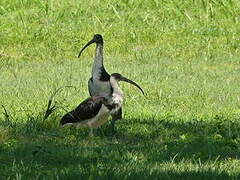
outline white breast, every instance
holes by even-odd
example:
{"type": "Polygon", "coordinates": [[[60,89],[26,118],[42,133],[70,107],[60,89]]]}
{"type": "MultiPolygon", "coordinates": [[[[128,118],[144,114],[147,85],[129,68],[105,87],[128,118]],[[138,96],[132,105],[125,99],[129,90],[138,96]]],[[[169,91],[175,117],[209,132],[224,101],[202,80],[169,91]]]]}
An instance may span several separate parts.
{"type": "Polygon", "coordinates": [[[121,106],[123,102],[123,97],[119,94],[113,93],[112,98],[112,100],[114,104],[119,104],[117,105],[121,106]]]}
{"type": "Polygon", "coordinates": [[[111,110],[112,111],[109,113],[114,114],[121,108],[123,102],[123,98],[122,95],[114,93],[113,92],[111,103],[115,105],[115,108],[111,110]]]}
{"type": "Polygon", "coordinates": [[[94,95],[98,95],[102,93],[110,94],[111,93],[111,89],[110,84],[108,81],[103,81],[105,82],[101,81],[92,79],[94,80],[92,81],[89,80],[89,91],[90,91],[92,96],[94,95]]]}

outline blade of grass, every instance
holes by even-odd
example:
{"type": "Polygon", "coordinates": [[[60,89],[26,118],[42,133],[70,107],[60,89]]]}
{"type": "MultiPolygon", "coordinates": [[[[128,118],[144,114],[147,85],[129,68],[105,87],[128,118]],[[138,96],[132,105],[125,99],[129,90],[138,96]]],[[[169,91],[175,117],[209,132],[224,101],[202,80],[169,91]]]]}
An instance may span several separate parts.
{"type": "Polygon", "coordinates": [[[56,108],[56,105],[51,106],[53,101],[53,99],[56,95],[56,94],[65,88],[74,87],[72,86],[62,86],[64,87],[60,87],[56,90],[54,92],[49,98],[46,111],[44,116],[43,120],[46,120],[53,112],[56,108]]]}

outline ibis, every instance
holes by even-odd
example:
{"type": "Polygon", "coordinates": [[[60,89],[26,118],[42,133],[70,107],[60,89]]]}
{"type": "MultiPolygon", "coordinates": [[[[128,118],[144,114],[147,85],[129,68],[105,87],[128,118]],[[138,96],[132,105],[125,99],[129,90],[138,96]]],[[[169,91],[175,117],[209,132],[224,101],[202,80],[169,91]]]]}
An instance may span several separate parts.
{"type": "MultiPolygon", "coordinates": [[[[92,68],[92,72],[91,77],[88,82],[88,88],[90,96],[94,96],[104,94],[108,94],[112,91],[110,83],[110,76],[107,72],[104,67],[103,60],[103,37],[99,34],[95,34],[92,39],[92,40],[87,43],[81,50],[78,56],[78,58],[80,57],[85,48],[94,43],[96,43],[95,57],[94,62],[92,68]]],[[[115,121],[121,119],[122,119],[122,110],[121,106],[118,110],[114,111],[115,112],[111,114],[112,118],[111,124],[112,126],[112,131],[115,132],[115,121]]]]}
{"type": "Polygon", "coordinates": [[[129,83],[135,86],[140,89],[143,94],[144,94],[144,92],[140,86],[138,84],[131,80],[117,73],[112,73],[114,74],[111,74],[109,82],[110,86],[110,92],[108,93],[102,93],[99,95],[92,96],[88,98],[81,103],[73,110],[69,112],[63,116],[59,124],[63,127],[69,125],[76,125],[77,128],[85,127],[90,129],[89,134],[89,136],[93,136],[93,129],[96,128],[100,127],[102,125],[107,121],[109,116],[116,113],[121,108],[123,101],[123,93],[121,89],[118,84],[119,81],[124,81],[129,83]]]}

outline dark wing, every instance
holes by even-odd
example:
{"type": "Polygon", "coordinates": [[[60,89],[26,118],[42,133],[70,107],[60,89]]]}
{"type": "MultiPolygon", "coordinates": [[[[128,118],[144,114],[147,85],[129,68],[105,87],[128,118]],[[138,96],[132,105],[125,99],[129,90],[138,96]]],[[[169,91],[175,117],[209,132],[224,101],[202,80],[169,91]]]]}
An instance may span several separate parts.
{"type": "Polygon", "coordinates": [[[96,116],[98,113],[102,105],[102,104],[106,102],[106,98],[105,98],[101,96],[93,96],[83,101],[77,108],[70,112],[64,115],[62,119],[61,120],[61,125],[63,125],[69,123],[75,123],[80,122],[85,120],[90,119],[96,116]]]}
{"type": "Polygon", "coordinates": [[[97,115],[103,103],[105,103],[106,100],[107,99],[101,96],[94,96],[92,97],[91,97],[82,102],[74,111],[73,114],[79,118],[79,119],[84,120],[92,118],[97,115]]]}

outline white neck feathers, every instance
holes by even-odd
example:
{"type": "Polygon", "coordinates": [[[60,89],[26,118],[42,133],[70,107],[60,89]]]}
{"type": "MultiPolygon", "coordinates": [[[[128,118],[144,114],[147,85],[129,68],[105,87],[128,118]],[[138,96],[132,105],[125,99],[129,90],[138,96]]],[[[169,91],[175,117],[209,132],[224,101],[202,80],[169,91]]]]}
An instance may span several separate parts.
{"type": "Polygon", "coordinates": [[[93,64],[92,73],[92,77],[94,78],[100,76],[101,70],[103,66],[103,44],[97,44],[96,47],[95,59],[93,64]]]}
{"type": "Polygon", "coordinates": [[[110,77],[110,83],[113,89],[113,94],[118,94],[119,96],[123,96],[123,93],[121,89],[118,84],[118,83],[115,79],[114,77],[110,77]]]}

